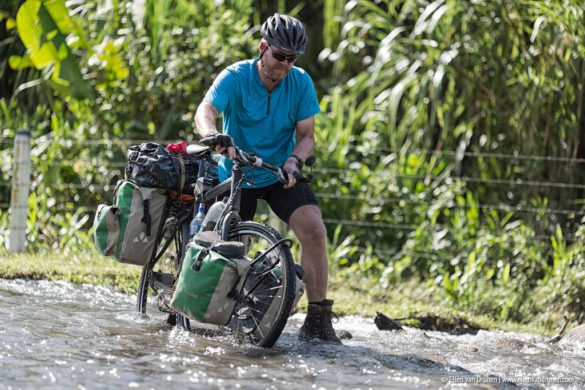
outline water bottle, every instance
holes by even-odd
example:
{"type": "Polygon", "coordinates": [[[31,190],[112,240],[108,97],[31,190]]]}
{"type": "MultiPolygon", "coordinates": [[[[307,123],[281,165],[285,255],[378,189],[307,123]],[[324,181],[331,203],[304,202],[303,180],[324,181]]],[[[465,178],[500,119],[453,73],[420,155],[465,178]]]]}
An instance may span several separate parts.
{"type": "Polygon", "coordinates": [[[198,233],[201,228],[203,220],[205,216],[205,204],[200,202],[197,212],[191,222],[189,228],[189,236],[192,237],[197,233],[198,233]]]}
{"type": "Polygon", "coordinates": [[[218,201],[211,206],[202,223],[201,226],[202,231],[209,231],[214,229],[220,217],[225,209],[227,205],[222,201],[218,201]]]}

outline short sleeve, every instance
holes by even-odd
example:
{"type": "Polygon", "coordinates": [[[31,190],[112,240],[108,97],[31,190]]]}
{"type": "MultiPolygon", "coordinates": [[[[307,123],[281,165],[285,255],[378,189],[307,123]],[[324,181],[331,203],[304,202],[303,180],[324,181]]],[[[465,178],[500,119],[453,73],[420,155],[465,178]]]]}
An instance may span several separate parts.
{"type": "Polygon", "coordinates": [[[319,104],[314,86],[311,77],[307,73],[303,73],[303,85],[302,92],[300,98],[299,104],[299,108],[297,112],[297,121],[303,120],[310,117],[320,113],[320,109],[319,104]]]}
{"type": "Polygon", "coordinates": [[[235,75],[228,69],[224,69],[217,77],[207,92],[203,100],[212,104],[220,112],[224,111],[229,105],[235,93],[235,85],[236,87],[235,75]]]}

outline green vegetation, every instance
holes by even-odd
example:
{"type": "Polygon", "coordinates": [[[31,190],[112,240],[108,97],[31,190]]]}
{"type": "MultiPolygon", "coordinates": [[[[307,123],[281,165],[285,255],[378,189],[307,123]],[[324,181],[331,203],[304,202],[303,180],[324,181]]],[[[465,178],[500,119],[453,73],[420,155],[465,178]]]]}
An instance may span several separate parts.
{"type": "Polygon", "coordinates": [[[13,279],[41,279],[69,281],[74,283],[100,285],[113,288],[119,291],[131,294],[135,293],[138,285],[140,274],[140,268],[118,263],[114,260],[102,257],[93,251],[86,253],[80,253],[69,256],[57,253],[45,253],[9,255],[0,255],[2,266],[0,273],[0,278],[13,279]]]}
{"type": "MultiPolygon", "coordinates": [[[[62,0],[11,0],[0,6],[0,183],[10,182],[12,157],[10,140],[21,127],[33,132],[33,178],[27,242],[30,253],[62,253],[68,258],[91,259],[92,236],[88,229],[96,204],[111,201],[111,190],[123,173],[126,147],[137,140],[195,141],[191,118],[205,90],[224,65],[255,56],[260,21],[277,10],[297,15],[307,24],[311,38],[307,54],[297,63],[312,75],[321,98],[322,114],[317,117],[316,188],[330,233],[330,250],[335,286],[357,286],[333,291],[344,312],[357,310],[359,300],[387,301],[389,313],[401,318],[412,309],[397,306],[407,299],[431,312],[436,307],[496,321],[524,324],[550,330],[558,326],[564,314],[576,323],[585,321],[585,186],[585,38],[585,5],[579,0],[526,1],[486,0],[279,1],[245,0],[69,2],[62,0]]],[[[8,220],[5,207],[0,207],[0,241],[8,242],[8,220]]],[[[10,202],[10,186],[0,184],[0,205],[10,202]]]]}
{"type": "MultiPolygon", "coordinates": [[[[545,334],[547,330],[535,324],[528,326],[515,323],[507,323],[495,321],[488,316],[473,316],[468,312],[433,305],[432,294],[420,284],[414,281],[402,284],[398,289],[382,289],[375,286],[370,279],[361,277],[356,279],[354,273],[344,269],[332,269],[330,297],[336,300],[336,314],[341,315],[358,315],[373,319],[377,312],[382,312],[394,318],[413,318],[413,320],[405,320],[401,323],[413,326],[422,325],[414,318],[431,315],[439,317],[443,322],[448,324],[463,320],[483,329],[517,330],[545,334]]],[[[109,287],[128,294],[135,294],[140,274],[140,267],[122,264],[91,251],[86,253],[67,256],[54,253],[45,253],[10,255],[5,254],[0,256],[3,267],[0,271],[0,278],[9,279],[19,278],[24,279],[34,279],[60,280],[81,284],[85,283],[109,287]]],[[[298,310],[306,311],[306,302],[303,298],[299,303],[298,310]]],[[[441,330],[451,330],[453,326],[443,325],[441,330]]]]}

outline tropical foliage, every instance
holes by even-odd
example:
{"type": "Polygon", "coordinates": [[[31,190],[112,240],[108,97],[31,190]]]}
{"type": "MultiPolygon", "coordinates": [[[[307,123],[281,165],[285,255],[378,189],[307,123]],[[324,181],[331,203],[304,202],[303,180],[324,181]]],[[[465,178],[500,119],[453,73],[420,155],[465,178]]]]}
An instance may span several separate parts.
{"type": "MultiPolygon", "coordinates": [[[[552,327],[564,312],[581,321],[585,310],[585,248],[583,243],[585,136],[585,46],[582,28],[585,23],[585,6],[578,0],[529,1],[483,0],[322,0],[317,2],[244,0],[204,1],[121,0],[117,1],[12,0],[0,6],[0,147],[3,184],[10,180],[10,140],[18,129],[27,128],[33,132],[33,192],[30,197],[29,248],[87,251],[91,244],[86,232],[94,205],[110,200],[111,187],[122,175],[125,147],[137,140],[195,140],[191,119],[201,97],[217,73],[229,63],[255,55],[260,21],[276,10],[296,15],[306,23],[312,40],[305,56],[297,63],[313,76],[321,101],[322,114],[318,116],[316,188],[330,233],[330,256],[337,265],[370,276],[382,290],[407,280],[419,280],[436,301],[506,320],[539,321],[552,327]]],[[[0,214],[0,236],[7,237],[7,213],[0,214]]],[[[0,186],[0,204],[8,203],[10,186],[0,186]]]]}

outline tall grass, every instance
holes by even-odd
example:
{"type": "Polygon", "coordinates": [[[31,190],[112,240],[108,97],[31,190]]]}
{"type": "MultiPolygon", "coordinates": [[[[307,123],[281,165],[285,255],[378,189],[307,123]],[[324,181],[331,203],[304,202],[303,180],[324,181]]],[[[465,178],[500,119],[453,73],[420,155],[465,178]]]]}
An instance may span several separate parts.
{"type": "MultiPolygon", "coordinates": [[[[582,266],[584,250],[579,216],[546,212],[552,208],[583,209],[582,189],[514,185],[513,180],[578,184],[585,178],[576,158],[585,158],[584,47],[583,39],[584,5],[576,0],[537,1],[375,0],[306,2],[298,1],[143,1],[71,3],[70,16],[83,27],[86,45],[72,50],[85,79],[96,92],[95,100],[64,97],[47,80],[51,69],[13,72],[0,68],[12,81],[2,86],[0,121],[3,136],[10,138],[21,126],[33,129],[35,174],[28,229],[30,248],[82,249],[91,243],[79,230],[89,223],[84,208],[109,200],[110,193],[98,191],[91,184],[110,185],[123,176],[124,149],[117,144],[120,139],[195,139],[191,117],[208,86],[221,69],[234,61],[255,56],[260,21],[277,10],[310,20],[311,44],[298,64],[310,70],[321,97],[322,114],[317,117],[317,180],[315,184],[326,220],[353,220],[330,229],[330,255],[333,262],[377,279],[380,290],[406,280],[420,280],[439,302],[508,320],[533,320],[540,316],[551,327],[565,309],[576,319],[583,311],[583,275],[570,271],[582,266]],[[493,154],[563,157],[571,163],[546,158],[496,159],[493,154]],[[529,214],[505,210],[509,205],[540,210],[529,214]],[[36,88],[22,88],[32,81],[36,88]]],[[[7,18],[0,19],[0,53],[25,54],[13,31],[2,30],[7,18]]],[[[6,233],[6,214],[1,214],[0,231],[6,233]]],[[[8,149],[0,150],[3,162],[10,160],[8,149]]],[[[14,16],[15,6],[6,14],[14,16]]]]}
{"type": "MultiPolygon", "coordinates": [[[[572,164],[542,159],[510,161],[489,158],[490,154],[564,157],[568,159],[585,158],[583,93],[585,86],[583,67],[583,43],[584,5],[578,1],[526,2],[490,1],[360,1],[344,3],[326,1],[324,7],[328,19],[323,28],[327,36],[320,60],[333,65],[333,77],[341,81],[321,103],[326,115],[319,116],[319,144],[323,146],[324,165],[344,172],[320,183],[320,191],[337,194],[340,199],[324,201],[325,208],[349,210],[346,216],[359,221],[385,221],[399,227],[367,228],[344,226],[343,233],[357,236],[361,254],[371,245],[384,266],[380,285],[415,277],[423,277],[447,303],[492,314],[503,320],[529,317],[532,293],[540,285],[549,285],[550,267],[571,270],[578,261],[573,257],[585,250],[580,241],[546,244],[542,236],[559,237],[559,229],[572,236],[581,222],[577,216],[543,212],[524,215],[479,206],[485,204],[526,206],[534,208],[581,208],[583,193],[578,189],[552,189],[546,186],[513,186],[513,180],[540,182],[583,183],[583,171],[572,164]],[[482,183],[464,181],[466,176],[486,180],[482,183]],[[473,158],[468,152],[485,153],[488,157],[473,158]]],[[[578,280],[563,278],[566,288],[582,296],[578,280]]]]}

